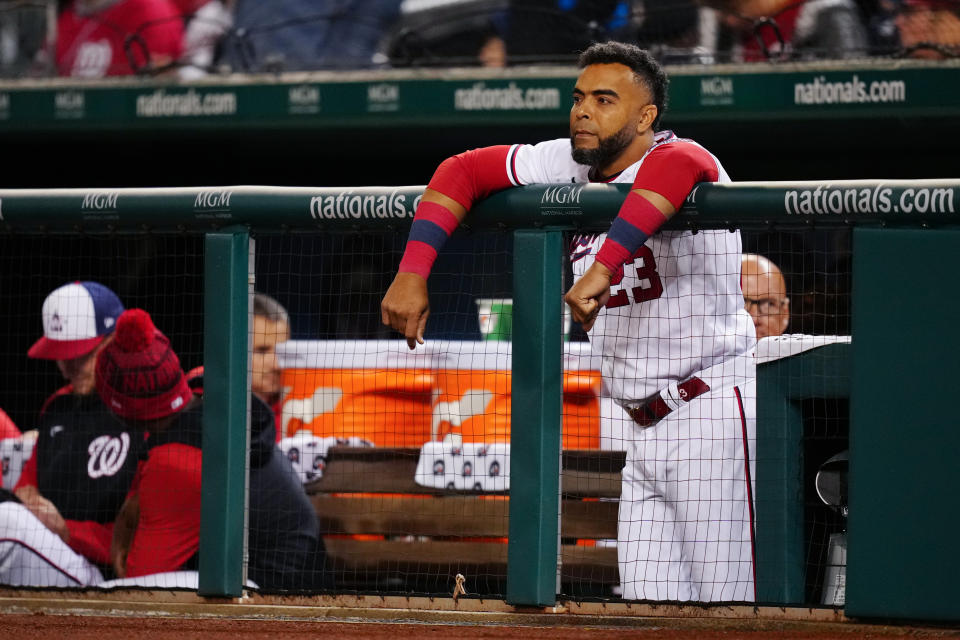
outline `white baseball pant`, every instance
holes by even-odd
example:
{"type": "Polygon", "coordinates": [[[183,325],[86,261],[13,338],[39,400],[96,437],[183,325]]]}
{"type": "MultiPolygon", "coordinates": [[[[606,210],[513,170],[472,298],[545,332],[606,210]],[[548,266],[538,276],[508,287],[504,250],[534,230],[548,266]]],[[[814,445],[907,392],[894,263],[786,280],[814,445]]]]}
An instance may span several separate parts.
{"type": "Polygon", "coordinates": [[[84,557],[74,551],[57,535],[51,531],[24,506],[16,502],[9,501],[0,503],[0,584],[8,586],[77,587],[96,585],[104,581],[100,571],[84,557]]]}
{"type": "Polygon", "coordinates": [[[751,359],[737,358],[736,374],[721,364],[722,372],[708,370],[697,375],[710,384],[710,390],[688,402],[672,403],[675,409],[654,425],[645,428],[632,423],[632,439],[628,441],[619,512],[618,557],[623,598],[663,601],[755,601],[753,487],[756,422],[755,411],[756,383],[751,359]]]}

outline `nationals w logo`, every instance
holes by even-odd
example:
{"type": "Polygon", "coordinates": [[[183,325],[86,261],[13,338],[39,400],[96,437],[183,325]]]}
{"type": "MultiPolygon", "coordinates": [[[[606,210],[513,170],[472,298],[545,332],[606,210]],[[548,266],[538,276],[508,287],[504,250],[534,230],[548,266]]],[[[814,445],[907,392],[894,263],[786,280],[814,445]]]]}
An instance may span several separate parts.
{"type": "Polygon", "coordinates": [[[116,474],[122,467],[126,459],[130,443],[130,436],[125,432],[118,437],[107,435],[99,436],[90,443],[88,450],[90,457],[88,461],[88,475],[93,479],[116,474]]]}

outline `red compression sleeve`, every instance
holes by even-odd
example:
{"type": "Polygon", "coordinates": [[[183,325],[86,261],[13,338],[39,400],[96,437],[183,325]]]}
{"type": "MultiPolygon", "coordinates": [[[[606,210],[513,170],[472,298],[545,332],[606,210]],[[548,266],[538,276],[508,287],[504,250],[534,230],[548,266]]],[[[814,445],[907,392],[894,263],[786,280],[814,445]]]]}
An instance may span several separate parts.
{"type": "Polygon", "coordinates": [[[504,144],[467,151],[447,159],[436,170],[427,187],[451,198],[469,210],[475,202],[486,197],[495,191],[512,186],[508,173],[508,158],[511,147],[504,144]]]}
{"type": "Polygon", "coordinates": [[[11,418],[0,408],[0,439],[15,438],[21,436],[21,432],[11,418]]]}
{"type": "Polygon", "coordinates": [[[596,259],[613,273],[617,273],[621,267],[666,220],[666,215],[646,199],[632,190],[642,189],[654,192],[666,198],[677,211],[693,187],[698,182],[716,182],[719,178],[719,168],[713,156],[703,148],[693,143],[679,141],[658,146],[645,158],[637,173],[631,192],[627,197],[611,227],[596,259]]]}
{"type": "Polygon", "coordinates": [[[597,254],[596,261],[604,265],[613,273],[617,273],[631,257],[644,243],[666,220],[665,215],[647,199],[631,190],[620,209],[617,217],[612,224],[603,245],[597,254]]]}
{"type": "Polygon", "coordinates": [[[716,182],[719,178],[719,169],[716,161],[710,153],[703,148],[691,142],[679,141],[661,145],[652,150],[640,167],[633,184],[633,189],[644,189],[660,194],[679,210],[693,186],[699,182],[716,182]]]}
{"type": "Polygon", "coordinates": [[[445,207],[437,203],[427,201],[420,204],[417,209],[408,238],[405,250],[398,269],[401,273],[413,273],[427,279],[440,249],[460,222],[454,214],[445,207]]]}
{"type": "MultiPolygon", "coordinates": [[[[511,146],[497,146],[468,151],[445,160],[436,170],[429,184],[429,188],[454,200],[469,210],[475,202],[485,197],[494,191],[511,186],[507,164],[511,146]]],[[[413,273],[427,279],[439,251],[459,224],[457,217],[445,207],[435,202],[422,201],[417,209],[398,272],[413,273]]]]}

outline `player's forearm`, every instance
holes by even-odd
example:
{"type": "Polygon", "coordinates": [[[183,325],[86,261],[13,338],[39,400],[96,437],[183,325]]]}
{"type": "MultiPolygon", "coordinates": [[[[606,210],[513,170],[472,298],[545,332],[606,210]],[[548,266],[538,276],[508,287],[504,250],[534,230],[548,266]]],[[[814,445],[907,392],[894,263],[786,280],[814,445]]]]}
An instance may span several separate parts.
{"type": "Polygon", "coordinates": [[[505,170],[509,147],[500,146],[471,150],[447,159],[438,167],[430,181],[417,209],[398,272],[415,274],[427,280],[438,253],[474,204],[494,191],[512,186],[505,170]]]}
{"type": "Polygon", "coordinates": [[[124,577],[126,573],[127,558],[136,530],[139,519],[139,504],[136,494],[131,494],[126,500],[117,515],[114,526],[110,552],[111,562],[118,577],[124,577]]]}
{"type": "Polygon", "coordinates": [[[41,496],[37,487],[32,485],[25,485],[19,487],[14,490],[14,494],[20,499],[23,504],[29,507],[31,504],[35,504],[41,496]]]}
{"type": "Polygon", "coordinates": [[[656,193],[647,190],[635,189],[629,193],[612,224],[603,245],[597,254],[596,261],[604,266],[611,272],[615,273],[621,270],[623,265],[631,260],[637,250],[675,213],[675,209],[668,200],[656,193]]]}

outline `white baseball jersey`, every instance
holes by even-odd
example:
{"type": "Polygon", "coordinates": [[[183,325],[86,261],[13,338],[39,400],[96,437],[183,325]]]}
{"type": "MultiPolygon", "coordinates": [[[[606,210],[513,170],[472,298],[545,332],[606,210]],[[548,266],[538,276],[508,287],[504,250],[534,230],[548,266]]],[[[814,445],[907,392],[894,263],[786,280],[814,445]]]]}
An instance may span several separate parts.
{"type": "MultiPolygon", "coordinates": [[[[622,278],[611,287],[611,299],[597,319],[589,335],[594,351],[603,355],[602,373],[613,397],[622,402],[643,402],[672,382],[685,381],[696,372],[747,352],[756,341],[753,323],[744,308],[740,282],[741,242],[739,232],[708,230],[695,233],[688,231],[661,231],[650,237],[624,268],[622,278]]],[[[644,157],[608,181],[618,183],[634,183],[649,157],[656,152],[655,166],[634,187],[647,188],[672,199],[658,184],[673,181],[674,173],[697,171],[694,181],[730,182],[719,160],[694,141],[676,137],[671,131],[661,131],[644,157]],[[664,166],[670,166],[670,174],[664,173],[664,166]]],[[[563,183],[587,183],[589,168],[572,160],[570,139],[564,138],[531,145],[514,145],[507,155],[507,172],[512,184],[563,183]]],[[[592,263],[607,234],[576,237],[570,247],[574,276],[579,278],[592,263]]],[[[673,204],[678,207],[687,194],[683,192],[673,204]]]]}

